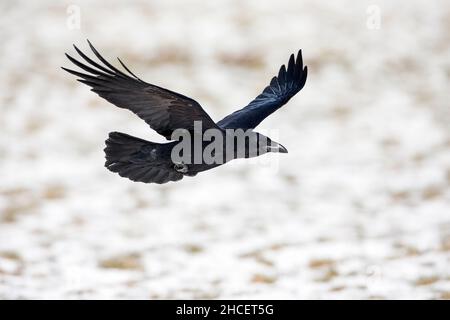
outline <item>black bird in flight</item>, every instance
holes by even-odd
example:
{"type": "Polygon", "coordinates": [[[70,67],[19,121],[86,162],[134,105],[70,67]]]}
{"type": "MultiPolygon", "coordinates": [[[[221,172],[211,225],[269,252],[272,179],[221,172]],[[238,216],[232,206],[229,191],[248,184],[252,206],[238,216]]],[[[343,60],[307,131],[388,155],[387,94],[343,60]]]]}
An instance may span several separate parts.
{"type": "MultiPolygon", "coordinates": [[[[277,76],[273,77],[269,85],[252,101],[245,107],[227,116],[218,122],[214,122],[197,101],[175,92],[145,82],[132,73],[118,57],[119,62],[128,74],[121,71],[104,59],[88,40],[89,47],[100,62],[92,60],[74,45],[75,50],[86,63],[82,63],[66,53],[68,60],[88,73],[80,72],[65,68],[61,68],[78,77],[78,81],[90,86],[92,91],[116,106],[130,110],[147,123],[153,129],[168,140],[172,140],[172,134],[177,130],[184,129],[183,131],[194,135],[203,134],[210,129],[214,129],[224,137],[223,147],[213,151],[212,155],[223,160],[213,162],[204,160],[196,161],[175,161],[172,152],[179,141],[173,141],[166,143],[155,143],[118,132],[111,132],[106,142],[105,155],[106,159],[105,166],[111,171],[135,181],[160,184],[181,179],[185,176],[194,176],[198,173],[218,166],[232,159],[253,157],[269,152],[287,153],[286,149],[280,144],[253,130],[264,119],[285,104],[304,87],[307,76],[307,67],[303,65],[301,49],[296,57],[292,54],[286,67],[282,65],[277,76]],[[230,131],[241,129],[247,133],[245,142],[240,149],[235,147],[225,161],[226,144],[235,138],[227,139],[230,131]],[[201,124],[200,133],[194,123],[201,124]]],[[[200,152],[203,152],[210,141],[202,140],[200,152]]],[[[185,149],[179,155],[185,155],[185,149]]]]}

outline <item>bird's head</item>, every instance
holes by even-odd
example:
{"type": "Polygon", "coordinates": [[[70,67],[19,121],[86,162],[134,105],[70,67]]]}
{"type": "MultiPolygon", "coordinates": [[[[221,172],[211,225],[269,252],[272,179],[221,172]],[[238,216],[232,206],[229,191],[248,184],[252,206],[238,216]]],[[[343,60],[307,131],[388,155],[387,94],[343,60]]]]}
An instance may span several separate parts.
{"type": "Polygon", "coordinates": [[[233,158],[251,158],[271,152],[286,153],[288,152],[286,148],[280,144],[274,141],[268,137],[260,133],[250,130],[243,131],[242,129],[227,131],[227,137],[226,141],[227,145],[227,150],[234,150],[234,154],[233,158]]]}
{"type": "Polygon", "coordinates": [[[284,146],[279,143],[274,141],[268,137],[260,133],[256,133],[257,137],[258,145],[258,149],[260,154],[264,154],[269,152],[282,153],[288,153],[288,151],[284,146]]]}

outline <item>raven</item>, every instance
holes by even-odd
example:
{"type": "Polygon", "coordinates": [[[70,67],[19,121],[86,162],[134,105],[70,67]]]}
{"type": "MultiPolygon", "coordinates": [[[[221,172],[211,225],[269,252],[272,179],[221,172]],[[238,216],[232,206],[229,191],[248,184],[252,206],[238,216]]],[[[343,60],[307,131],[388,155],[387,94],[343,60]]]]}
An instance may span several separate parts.
{"type": "Polygon", "coordinates": [[[254,157],[269,152],[287,153],[286,147],[253,130],[264,119],[285,104],[304,87],[307,76],[307,67],[303,65],[301,49],[296,56],[291,55],[287,67],[282,65],[277,76],[273,77],[269,85],[252,101],[245,107],[227,116],[218,122],[214,122],[197,101],[183,95],[143,81],[130,71],[118,57],[119,62],[128,74],[118,69],[104,59],[88,40],[89,47],[100,62],[92,60],[74,45],[74,49],[86,63],[81,62],[66,54],[69,60],[87,73],[80,72],[62,67],[66,71],[78,77],[78,81],[90,86],[92,91],[116,106],[130,110],[143,120],[153,129],[168,140],[176,140],[166,143],[155,143],[118,132],[111,132],[106,142],[105,155],[106,160],[105,165],[109,170],[133,181],[162,184],[167,182],[180,180],[185,176],[194,176],[198,173],[218,166],[233,159],[254,157]],[[198,161],[196,153],[203,154],[213,140],[220,145],[209,153],[214,161],[202,158],[198,161]],[[182,160],[175,159],[174,152],[186,135],[194,135],[178,155],[182,160]],[[237,131],[245,133],[244,143],[237,148],[234,144],[237,131]],[[207,131],[215,131],[214,139],[204,139],[207,131]],[[195,140],[200,137],[200,149],[195,149],[195,140]],[[178,131],[185,135],[179,135],[177,140],[174,136],[178,131]],[[233,142],[231,152],[227,147],[233,142]],[[197,152],[190,152],[192,146],[197,152]]]}

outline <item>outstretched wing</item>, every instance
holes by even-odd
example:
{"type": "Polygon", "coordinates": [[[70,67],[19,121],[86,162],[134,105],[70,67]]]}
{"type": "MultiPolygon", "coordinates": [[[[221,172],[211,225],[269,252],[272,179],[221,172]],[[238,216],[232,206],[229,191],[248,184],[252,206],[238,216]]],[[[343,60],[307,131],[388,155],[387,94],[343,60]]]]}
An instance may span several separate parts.
{"type": "Polygon", "coordinates": [[[268,116],[285,104],[297,93],[302,89],[305,84],[307,76],[307,67],[303,67],[302,54],[300,49],[295,60],[293,53],[290,57],[287,69],[284,64],[280,69],[278,75],[272,78],[270,85],[265,88],[263,92],[259,95],[245,107],[227,116],[217,123],[221,128],[228,128],[235,129],[240,128],[245,130],[254,128],[268,116]]]}
{"type": "Polygon", "coordinates": [[[67,54],[66,55],[69,60],[77,66],[88,73],[84,73],[65,68],[61,68],[79,77],[78,81],[86,84],[92,88],[91,91],[96,93],[101,97],[119,107],[130,110],[144,120],[153,129],[165,137],[170,140],[172,132],[177,129],[186,129],[190,131],[194,131],[194,121],[202,121],[202,129],[217,128],[217,125],[195,100],[163,88],[144,82],[136,76],[118,59],[120,63],[130,75],[124,73],[116,68],[104,59],[92,45],[88,40],[90,48],[101,63],[97,63],[88,57],[75,46],[74,47],[77,52],[88,64],[83,64],[67,54]]]}

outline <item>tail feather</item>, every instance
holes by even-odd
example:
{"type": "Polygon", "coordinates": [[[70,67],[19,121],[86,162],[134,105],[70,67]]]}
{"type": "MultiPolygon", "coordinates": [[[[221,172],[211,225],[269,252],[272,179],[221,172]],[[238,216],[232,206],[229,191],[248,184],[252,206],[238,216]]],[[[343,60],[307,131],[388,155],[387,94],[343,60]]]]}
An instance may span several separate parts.
{"type": "Polygon", "coordinates": [[[105,166],[109,167],[108,166],[113,163],[120,161],[125,161],[129,160],[132,155],[140,151],[145,145],[149,145],[154,143],[138,138],[134,137],[124,133],[116,132],[111,132],[108,139],[105,142],[107,147],[104,149],[106,156],[106,160],[105,166]]]}
{"type": "Polygon", "coordinates": [[[161,148],[162,144],[151,142],[122,133],[118,132],[111,132],[106,142],[105,154],[106,160],[105,165],[110,171],[118,173],[120,176],[129,178],[130,180],[151,183],[165,183],[171,181],[176,181],[182,179],[183,175],[175,170],[171,160],[157,153],[161,148]]]}

